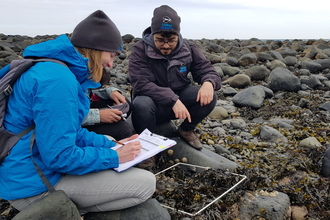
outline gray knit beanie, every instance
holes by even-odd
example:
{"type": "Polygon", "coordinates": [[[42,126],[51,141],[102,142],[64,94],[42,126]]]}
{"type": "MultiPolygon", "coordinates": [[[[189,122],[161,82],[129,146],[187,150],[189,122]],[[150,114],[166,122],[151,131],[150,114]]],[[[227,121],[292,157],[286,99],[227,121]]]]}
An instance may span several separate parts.
{"type": "Polygon", "coordinates": [[[121,35],[115,24],[111,20],[103,11],[97,10],[79,23],[74,29],[70,39],[72,44],[77,47],[88,48],[103,51],[114,52],[119,53],[122,48],[122,40],[121,35]]]}
{"type": "Polygon", "coordinates": [[[170,7],[166,5],[162,5],[154,10],[153,17],[151,23],[151,34],[154,34],[158,32],[165,31],[175,31],[179,36],[180,32],[180,25],[181,19],[178,15],[176,11],[170,7]]]}

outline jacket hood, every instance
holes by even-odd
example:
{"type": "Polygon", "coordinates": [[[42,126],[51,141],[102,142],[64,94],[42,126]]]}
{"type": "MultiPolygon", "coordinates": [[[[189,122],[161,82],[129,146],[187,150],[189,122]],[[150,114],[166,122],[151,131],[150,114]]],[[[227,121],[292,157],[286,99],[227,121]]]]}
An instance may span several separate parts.
{"type": "MultiPolygon", "coordinates": [[[[153,35],[151,33],[151,27],[149,27],[145,29],[142,34],[142,38],[144,42],[148,45],[152,47],[158,52],[160,53],[158,49],[155,47],[153,39],[153,35]]],[[[183,43],[183,39],[181,34],[180,33],[178,40],[178,45],[174,51],[169,55],[172,56],[176,53],[181,49],[183,43]]]]}
{"type": "Polygon", "coordinates": [[[89,79],[89,72],[87,62],[88,64],[88,59],[83,57],[75,48],[70,41],[70,39],[65,35],[61,35],[53,40],[46,41],[38,44],[28,46],[23,52],[23,57],[26,58],[32,57],[35,58],[47,58],[56,59],[62,61],[67,64],[72,73],[75,75],[80,84],[84,84],[86,88],[95,88],[99,87],[99,83],[96,83],[89,79]]]}

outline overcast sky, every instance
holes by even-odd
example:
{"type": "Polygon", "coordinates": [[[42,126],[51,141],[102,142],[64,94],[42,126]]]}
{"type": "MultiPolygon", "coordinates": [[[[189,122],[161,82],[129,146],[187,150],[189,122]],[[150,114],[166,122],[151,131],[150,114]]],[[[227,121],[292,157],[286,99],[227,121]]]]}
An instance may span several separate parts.
{"type": "Polygon", "coordinates": [[[167,1],[153,0],[0,0],[0,33],[8,35],[14,34],[32,36],[50,34],[58,34],[71,33],[75,26],[83,19],[96,10],[100,9],[104,11],[117,26],[122,35],[131,34],[137,37],[141,37],[142,31],[150,25],[153,9],[165,3],[175,9],[181,18],[181,33],[184,38],[195,39],[249,39],[254,37],[261,39],[330,39],[330,9],[328,0],[221,0],[171,0],[167,1]]]}

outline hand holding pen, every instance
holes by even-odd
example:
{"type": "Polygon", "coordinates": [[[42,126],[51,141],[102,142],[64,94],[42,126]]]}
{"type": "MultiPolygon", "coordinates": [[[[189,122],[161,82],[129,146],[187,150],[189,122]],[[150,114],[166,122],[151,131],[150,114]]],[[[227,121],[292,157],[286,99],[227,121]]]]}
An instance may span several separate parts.
{"type": "Polygon", "coordinates": [[[122,119],[120,115],[123,113],[119,110],[118,109],[104,108],[99,110],[100,118],[100,122],[103,123],[112,123],[117,122],[122,119]]]}
{"type": "Polygon", "coordinates": [[[141,147],[140,141],[134,141],[127,143],[125,143],[129,141],[137,138],[139,134],[135,134],[128,138],[118,141],[113,141],[119,144],[124,145],[116,150],[118,154],[119,159],[119,163],[123,163],[134,159],[141,151],[142,145],[141,147]]]}

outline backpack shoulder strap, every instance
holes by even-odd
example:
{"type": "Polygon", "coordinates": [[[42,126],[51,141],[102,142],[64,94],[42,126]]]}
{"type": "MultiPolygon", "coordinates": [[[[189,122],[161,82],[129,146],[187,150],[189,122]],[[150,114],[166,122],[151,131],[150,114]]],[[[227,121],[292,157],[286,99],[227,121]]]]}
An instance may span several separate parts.
{"type": "Polygon", "coordinates": [[[37,58],[39,59],[34,59],[33,62],[54,62],[62,65],[66,67],[68,67],[64,62],[56,59],[46,58],[37,58]]]}

